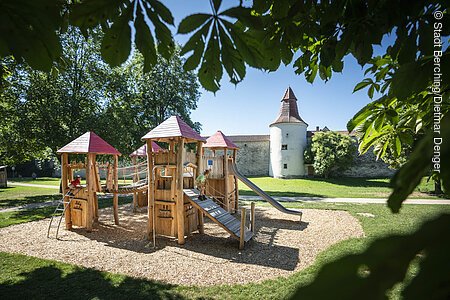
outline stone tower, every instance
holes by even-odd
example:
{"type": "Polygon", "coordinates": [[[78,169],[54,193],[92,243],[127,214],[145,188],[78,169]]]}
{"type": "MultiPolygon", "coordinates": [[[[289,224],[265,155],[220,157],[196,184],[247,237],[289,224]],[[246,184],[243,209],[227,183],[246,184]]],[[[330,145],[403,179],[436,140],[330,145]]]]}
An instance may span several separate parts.
{"type": "Polygon", "coordinates": [[[308,124],[302,120],[298,112],[297,99],[289,86],[281,101],[281,106],[279,114],[276,120],[269,126],[270,130],[270,154],[269,175],[276,178],[287,178],[300,177],[305,175],[304,158],[304,151],[306,147],[307,139],[307,128],[308,124]]]}

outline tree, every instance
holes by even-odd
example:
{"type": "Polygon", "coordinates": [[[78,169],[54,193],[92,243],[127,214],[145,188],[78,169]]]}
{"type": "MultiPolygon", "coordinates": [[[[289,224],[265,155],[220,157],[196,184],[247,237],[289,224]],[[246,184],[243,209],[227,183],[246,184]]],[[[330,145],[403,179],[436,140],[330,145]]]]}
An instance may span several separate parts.
{"type": "Polygon", "coordinates": [[[112,68],[102,61],[100,55],[100,44],[103,33],[97,29],[92,31],[88,38],[83,37],[79,29],[70,26],[60,38],[64,47],[62,55],[49,73],[35,70],[25,63],[17,63],[11,58],[3,59],[1,64],[10,70],[3,89],[1,89],[2,100],[0,108],[3,117],[0,121],[0,160],[9,164],[16,164],[35,159],[44,159],[56,154],[57,149],[88,130],[95,131],[123,153],[130,153],[142,145],[141,136],[173,114],[179,115],[189,124],[199,131],[201,125],[190,120],[190,111],[196,108],[199,97],[199,86],[194,73],[185,71],[182,67],[183,62],[177,49],[168,60],[159,56],[158,61],[149,72],[143,74],[144,57],[136,50],[131,58],[124,66],[112,68]]]}
{"type": "Polygon", "coordinates": [[[354,157],[356,153],[356,147],[355,142],[351,137],[342,135],[340,133],[328,131],[329,132],[318,132],[313,135],[311,145],[311,152],[313,157],[314,163],[313,162],[315,173],[316,173],[327,178],[335,172],[344,170],[351,166],[354,157]]]}
{"type": "MultiPolygon", "coordinates": [[[[211,0],[212,14],[195,14],[187,17],[178,25],[178,33],[191,35],[180,53],[190,54],[183,66],[188,70],[198,69],[199,82],[208,90],[217,91],[224,68],[232,83],[237,83],[245,77],[247,66],[272,71],[277,70],[281,63],[294,65],[297,74],[303,74],[310,83],[318,76],[323,80],[330,80],[333,72],[342,72],[344,56],[352,55],[361,66],[372,65],[368,69],[376,78],[367,84],[369,96],[379,91],[383,94],[380,99],[374,101],[356,115],[347,126],[350,131],[370,117],[372,109],[381,104],[393,118],[409,105],[417,105],[425,114],[421,116],[424,132],[417,142],[412,144],[413,150],[408,159],[392,179],[393,192],[389,198],[388,205],[394,213],[398,213],[403,202],[419,183],[422,177],[433,167],[438,174],[444,189],[450,191],[450,133],[449,92],[450,52],[442,41],[450,35],[449,2],[443,0],[393,1],[301,0],[278,1],[272,0],[255,0],[247,8],[241,0],[236,7],[220,10],[222,0],[211,0]],[[378,45],[387,34],[393,36],[393,42],[379,58],[373,56],[373,45],[378,45]],[[439,110],[436,118],[434,111],[439,110]]],[[[61,49],[57,32],[68,22],[80,28],[87,35],[91,28],[102,25],[105,35],[102,41],[102,58],[111,65],[116,66],[126,61],[131,50],[132,33],[137,47],[144,56],[144,70],[149,71],[156,62],[157,50],[166,60],[174,49],[173,38],[167,26],[174,24],[171,12],[158,0],[131,0],[113,1],[97,0],[68,2],[38,0],[25,4],[12,0],[1,0],[0,5],[0,57],[14,56],[18,61],[25,60],[34,68],[49,71],[60,55],[61,49]],[[37,50],[30,52],[30,46],[37,50]]],[[[406,262],[401,267],[393,258],[388,272],[375,272],[382,257],[377,259],[379,250],[356,262],[349,257],[343,258],[344,266],[332,263],[323,268],[335,272],[326,272],[311,284],[323,298],[335,292],[328,287],[339,277],[345,285],[345,297],[349,298],[365,288],[364,296],[385,297],[385,291],[403,279],[409,262],[421,249],[421,271],[407,288],[409,297],[417,295],[418,287],[425,296],[438,292],[444,299],[448,294],[448,269],[441,272],[444,264],[440,261],[450,250],[447,239],[437,244],[422,237],[450,226],[448,215],[421,227],[411,238],[399,237],[380,241],[382,253],[389,253],[398,258],[402,251],[391,251],[399,245],[398,249],[408,248],[399,242],[405,239],[411,242],[405,244],[416,251],[406,257],[406,262]],[[360,266],[368,266],[364,276],[357,276],[360,266]],[[433,281],[433,274],[441,275],[433,281]]],[[[395,154],[406,145],[410,145],[407,131],[400,122],[396,126],[382,118],[366,128],[362,144],[380,138],[381,154],[392,148],[395,154]]],[[[306,290],[300,289],[298,295],[306,290]]]]}
{"type": "Polygon", "coordinates": [[[168,61],[159,55],[158,61],[148,73],[143,73],[144,63],[143,55],[136,51],[130,61],[122,67],[114,68],[108,76],[108,84],[106,89],[108,97],[100,119],[100,125],[99,135],[108,136],[113,144],[121,151],[125,153],[130,153],[142,145],[141,137],[151,129],[155,127],[172,115],[179,115],[190,125],[199,132],[200,124],[191,120],[190,115],[191,111],[195,109],[200,96],[198,83],[194,73],[185,71],[182,67],[183,62],[179,54],[176,50],[168,61]],[[118,128],[126,128],[126,132],[115,130],[118,128]]]}

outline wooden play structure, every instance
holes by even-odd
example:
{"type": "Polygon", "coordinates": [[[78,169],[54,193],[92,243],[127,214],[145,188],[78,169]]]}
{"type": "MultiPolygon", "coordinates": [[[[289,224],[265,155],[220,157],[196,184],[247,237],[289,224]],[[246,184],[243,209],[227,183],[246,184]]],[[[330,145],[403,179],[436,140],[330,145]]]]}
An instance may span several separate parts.
{"type": "MultiPolygon", "coordinates": [[[[64,197],[60,207],[56,209],[64,213],[65,227],[70,230],[74,226],[85,228],[89,231],[92,231],[93,223],[98,220],[98,200],[97,193],[110,189],[118,190],[118,156],[122,154],[106,142],[93,132],[87,132],[71,142],[57,151],[61,156],[61,187],[64,197]],[[86,176],[86,184],[74,187],[69,185],[74,178],[74,170],[79,170],[84,168],[86,176]],[[97,155],[111,155],[113,158],[113,164],[101,165],[97,163],[97,155]],[[106,167],[107,172],[106,181],[103,186],[101,182],[99,168],[106,167]],[[70,155],[84,156],[85,160],[81,162],[74,161],[70,162],[70,155]]],[[[118,211],[118,195],[116,192],[113,197],[113,207],[115,224],[119,224],[118,211]]],[[[49,228],[48,234],[50,234],[51,222],[49,228]]],[[[58,231],[60,222],[56,226],[58,231]]]]}
{"type": "Polygon", "coordinates": [[[239,241],[239,249],[243,248],[245,243],[253,237],[255,226],[255,211],[253,202],[250,212],[250,225],[246,226],[246,209],[242,207],[240,219],[232,216],[238,209],[238,179],[279,210],[286,213],[301,216],[301,212],[287,209],[256,186],[238,171],[235,163],[238,147],[233,143],[220,131],[206,140],[197,133],[178,116],[172,116],[144,136],[145,145],[131,154],[133,165],[118,168],[118,157],[120,152],[92,132],[88,132],[74,140],[56,152],[61,155],[61,187],[64,196],[50,222],[47,236],[50,236],[52,226],[56,228],[56,238],[63,216],[65,220],[65,227],[69,230],[74,226],[85,228],[88,232],[92,230],[94,222],[98,221],[98,193],[113,193],[113,212],[115,225],[119,225],[118,206],[118,194],[133,194],[133,208],[147,206],[147,238],[152,239],[155,246],[157,235],[176,237],[178,244],[185,244],[185,238],[195,232],[204,233],[204,215],[210,219],[239,241]],[[199,201],[199,193],[195,185],[195,178],[206,169],[210,169],[210,173],[206,186],[206,199],[199,201]],[[85,169],[85,185],[74,186],[70,183],[74,178],[74,170],[85,169]],[[105,163],[97,163],[97,155],[108,155],[105,163]],[[82,161],[70,161],[69,154],[77,159],[84,157],[82,161]],[[54,217],[59,215],[59,222],[54,222],[54,217]],[[123,178],[123,184],[118,184],[123,178]]]}
{"type": "Polygon", "coordinates": [[[202,156],[204,139],[176,115],[168,119],[152,130],[143,137],[147,145],[148,176],[149,181],[148,190],[148,224],[147,231],[149,239],[155,240],[156,235],[162,235],[176,237],[178,244],[185,244],[185,237],[195,231],[204,232],[204,215],[209,218],[240,241],[241,249],[245,242],[252,238],[253,232],[245,226],[245,222],[241,222],[209,198],[203,201],[198,200],[198,191],[194,189],[195,179],[200,172],[204,169],[202,156]],[[166,152],[150,152],[152,142],[164,143],[169,146],[166,152]]]}
{"type": "Polygon", "coordinates": [[[0,166],[0,187],[5,188],[7,187],[7,166],[0,166]]]}
{"type": "MultiPolygon", "coordinates": [[[[136,171],[133,177],[133,183],[139,182],[142,178],[146,178],[147,172],[144,175],[137,171],[141,163],[145,162],[147,165],[147,144],[145,144],[133,152],[129,155],[131,159],[136,171]]],[[[147,189],[142,189],[144,190],[137,191],[133,193],[133,210],[136,211],[136,208],[141,207],[147,206],[148,202],[147,189]]],[[[152,142],[152,152],[164,152],[164,149],[154,142],[152,142]]]]}
{"type": "Polygon", "coordinates": [[[206,150],[203,159],[204,164],[210,171],[206,189],[206,194],[215,200],[222,208],[231,213],[238,211],[238,202],[239,196],[238,183],[237,179],[233,174],[229,172],[228,165],[228,160],[236,161],[236,158],[238,147],[224,135],[221,131],[217,131],[216,133],[207,139],[203,147],[206,150]]]}

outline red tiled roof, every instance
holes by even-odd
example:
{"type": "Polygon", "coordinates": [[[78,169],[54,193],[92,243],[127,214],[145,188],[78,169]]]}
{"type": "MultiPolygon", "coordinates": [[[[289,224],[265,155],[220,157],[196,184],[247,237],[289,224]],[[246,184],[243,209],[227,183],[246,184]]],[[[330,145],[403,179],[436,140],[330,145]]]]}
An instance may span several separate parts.
{"type": "Polygon", "coordinates": [[[57,153],[87,153],[102,154],[121,155],[121,153],[93,132],[86,132],[86,133],[77,138],[63,147],[58,150],[57,153]]]}
{"type": "Polygon", "coordinates": [[[203,147],[212,148],[223,148],[234,149],[238,149],[238,147],[228,138],[219,130],[213,135],[207,139],[206,140],[206,144],[203,145],[203,147]]]}
{"type": "Polygon", "coordinates": [[[296,98],[294,93],[289,86],[282,99],[281,104],[280,110],[279,114],[277,118],[271,125],[279,123],[303,123],[309,125],[303,121],[298,112],[297,102],[297,98],[296,98]]]}
{"type": "Polygon", "coordinates": [[[175,137],[182,137],[193,140],[202,141],[206,140],[196,132],[178,116],[172,116],[153,129],[149,132],[142,138],[143,140],[150,139],[168,138],[175,137]]]}
{"type": "MultiPolygon", "coordinates": [[[[130,154],[129,156],[132,157],[136,156],[141,157],[147,156],[147,144],[145,144],[130,154]]],[[[157,152],[165,150],[153,141],[152,142],[152,152],[157,152]]]]}

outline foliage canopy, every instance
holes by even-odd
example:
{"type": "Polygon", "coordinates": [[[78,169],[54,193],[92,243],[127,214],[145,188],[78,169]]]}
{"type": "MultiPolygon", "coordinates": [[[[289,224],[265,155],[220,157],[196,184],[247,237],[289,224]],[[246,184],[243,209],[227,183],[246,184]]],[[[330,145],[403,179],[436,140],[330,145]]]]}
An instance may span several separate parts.
{"type": "Polygon", "coordinates": [[[343,171],[352,165],[353,159],[356,153],[356,148],[355,141],[350,137],[336,132],[328,131],[326,132],[316,132],[312,138],[311,145],[311,152],[313,156],[314,164],[313,162],[315,173],[316,173],[327,178],[335,171],[343,171]]]}

